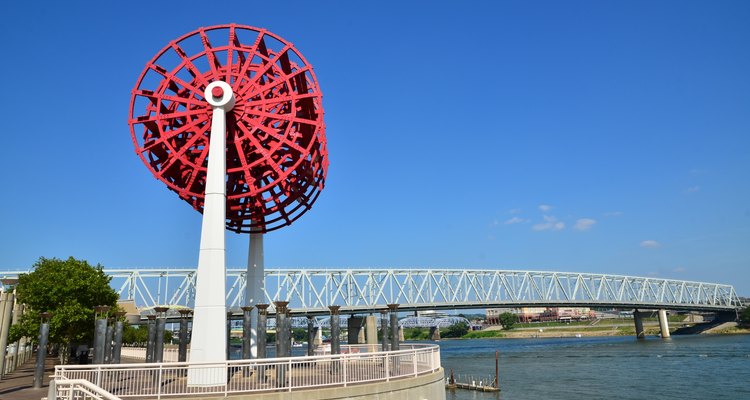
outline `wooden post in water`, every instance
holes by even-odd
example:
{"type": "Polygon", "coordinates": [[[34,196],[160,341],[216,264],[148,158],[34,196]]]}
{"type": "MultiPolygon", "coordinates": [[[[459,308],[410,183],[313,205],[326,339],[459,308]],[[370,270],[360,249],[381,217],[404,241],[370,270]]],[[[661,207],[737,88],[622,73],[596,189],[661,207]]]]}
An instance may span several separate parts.
{"type": "Polygon", "coordinates": [[[495,377],[494,386],[495,388],[499,388],[499,351],[496,350],[495,355],[495,377]]]}

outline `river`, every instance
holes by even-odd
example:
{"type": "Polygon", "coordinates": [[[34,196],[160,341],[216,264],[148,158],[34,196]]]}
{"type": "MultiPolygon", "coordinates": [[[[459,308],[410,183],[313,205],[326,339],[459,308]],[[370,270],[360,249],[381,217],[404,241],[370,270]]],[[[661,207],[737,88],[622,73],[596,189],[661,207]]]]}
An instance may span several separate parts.
{"type": "Polygon", "coordinates": [[[451,400],[588,399],[713,399],[717,398],[750,399],[750,335],[693,335],[673,337],[665,340],[654,336],[639,341],[632,337],[598,337],[539,339],[493,339],[447,340],[440,341],[442,364],[448,377],[452,368],[457,376],[472,375],[485,379],[488,375],[494,377],[495,368],[494,353],[499,350],[500,393],[485,393],[462,390],[446,391],[446,399],[451,400]]]}

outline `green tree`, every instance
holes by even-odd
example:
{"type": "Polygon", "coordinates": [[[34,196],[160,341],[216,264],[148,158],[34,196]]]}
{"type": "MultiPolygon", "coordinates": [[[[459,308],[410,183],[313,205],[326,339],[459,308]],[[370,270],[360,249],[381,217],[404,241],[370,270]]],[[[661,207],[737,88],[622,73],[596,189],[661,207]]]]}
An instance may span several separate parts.
{"type": "Polygon", "coordinates": [[[94,307],[100,305],[110,306],[113,313],[119,296],[109,285],[111,278],[104,273],[100,265],[92,266],[86,261],[71,257],[66,260],[54,258],[49,259],[41,257],[33,266],[33,271],[27,274],[20,274],[16,290],[19,302],[27,305],[27,311],[21,318],[18,325],[14,325],[11,330],[11,342],[25,336],[37,341],[40,323],[40,312],[51,312],[49,343],[59,345],[61,362],[67,362],[68,348],[74,343],[90,343],[93,337],[94,325],[94,307]]]}
{"type": "Polygon", "coordinates": [[[446,338],[457,338],[461,337],[465,335],[469,332],[469,325],[465,322],[460,322],[462,323],[455,324],[448,327],[443,331],[441,331],[441,337],[446,338]]]}
{"type": "Polygon", "coordinates": [[[514,325],[518,322],[518,317],[516,314],[509,312],[504,312],[498,316],[499,321],[503,327],[504,330],[508,330],[512,329],[514,325]]]}
{"type": "Polygon", "coordinates": [[[750,325],[750,306],[744,308],[744,309],[740,314],[739,318],[741,323],[746,325],[750,325]]]}
{"type": "Polygon", "coordinates": [[[123,343],[130,345],[138,345],[145,346],[148,340],[148,329],[144,326],[133,326],[126,322],[123,328],[123,343]]]}

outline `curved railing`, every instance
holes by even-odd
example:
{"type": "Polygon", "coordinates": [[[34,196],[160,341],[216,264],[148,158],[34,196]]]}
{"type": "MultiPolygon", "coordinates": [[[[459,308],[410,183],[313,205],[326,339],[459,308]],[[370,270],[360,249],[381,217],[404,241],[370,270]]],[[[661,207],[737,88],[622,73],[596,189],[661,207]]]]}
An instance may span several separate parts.
{"type": "Polygon", "coordinates": [[[69,380],[86,380],[107,392],[120,398],[138,397],[161,398],[179,398],[192,395],[223,395],[245,393],[306,390],[311,388],[345,386],[376,382],[384,382],[431,373],[441,369],[439,346],[433,345],[401,344],[402,350],[381,352],[378,345],[360,345],[342,346],[342,354],[327,354],[315,356],[228,361],[220,363],[181,363],[98,365],[59,365],[55,367],[55,382],[63,388],[69,380]],[[216,386],[192,386],[188,384],[188,370],[191,376],[205,375],[213,379],[217,376],[227,376],[226,384],[216,386]]]}

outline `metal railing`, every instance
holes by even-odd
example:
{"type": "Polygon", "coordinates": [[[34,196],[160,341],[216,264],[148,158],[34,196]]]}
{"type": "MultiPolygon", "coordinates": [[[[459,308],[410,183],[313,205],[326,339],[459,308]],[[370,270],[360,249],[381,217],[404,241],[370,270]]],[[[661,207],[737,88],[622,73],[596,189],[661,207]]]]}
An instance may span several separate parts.
{"type": "Polygon", "coordinates": [[[358,345],[342,346],[342,354],[267,359],[237,360],[223,362],[98,365],[59,365],[55,367],[55,383],[67,387],[69,380],[86,380],[110,394],[121,398],[136,397],[149,397],[159,399],[166,397],[178,398],[187,396],[212,394],[221,395],[244,393],[301,390],[320,387],[347,386],[371,382],[383,382],[435,372],[441,368],[439,346],[429,345],[401,344],[402,350],[381,352],[378,345],[358,345]],[[217,376],[225,383],[209,386],[193,385],[188,380],[188,375],[197,382],[216,381],[217,376]]]}
{"type": "MultiPolygon", "coordinates": [[[[678,310],[731,311],[743,306],[732,285],[658,278],[571,272],[476,269],[433,269],[415,268],[393,269],[369,269],[309,268],[275,269],[265,269],[265,276],[262,302],[270,304],[277,300],[287,300],[294,314],[328,314],[330,305],[341,305],[341,313],[385,309],[387,304],[400,304],[400,310],[547,306],[578,306],[669,309],[678,310]]],[[[112,278],[111,285],[123,299],[132,299],[141,311],[160,305],[194,307],[196,268],[129,268],[104,270],[112,278]]],[[[237,308],[245,303],[246,269],[228,268],[226,277],[228,306],[237,308]]],[[[26,271],[0,271],[0,278],[13,278],[26,271]]],[[[272,305],[268,311],[275,312],[272,305]]]]}
{"type": "Polygon", "coordinates": [[[56,383],[56,399],[75,400],[120,400],[120,398],[114,395],[84,379],[62,379],[56,383]]]}

